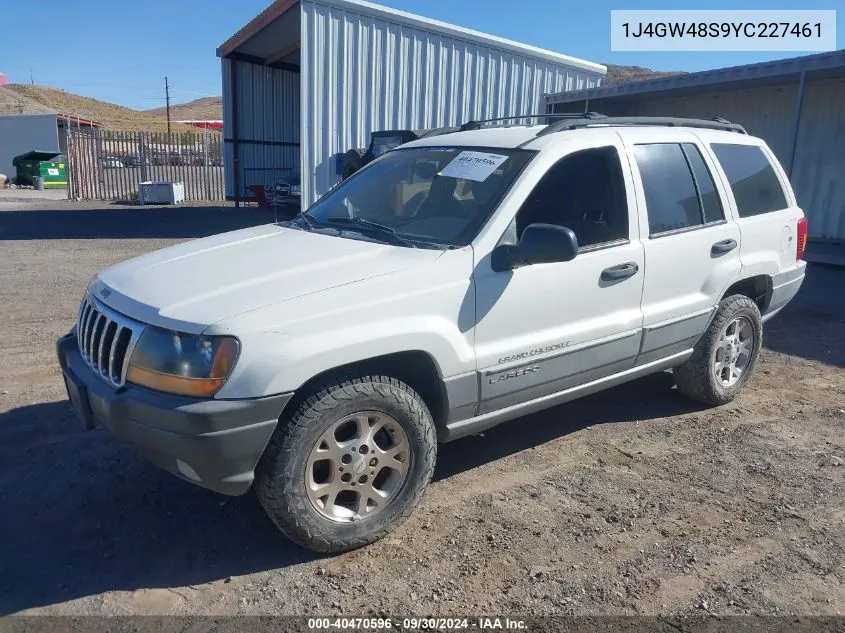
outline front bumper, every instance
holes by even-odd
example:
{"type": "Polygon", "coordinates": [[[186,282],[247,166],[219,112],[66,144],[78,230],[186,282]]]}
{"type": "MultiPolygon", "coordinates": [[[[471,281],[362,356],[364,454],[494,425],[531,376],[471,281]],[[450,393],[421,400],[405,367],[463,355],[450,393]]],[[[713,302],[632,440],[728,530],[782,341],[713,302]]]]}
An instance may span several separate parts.
{"type": "Polygon", "coordinates": [[[78,349],[76,336],[73,332],[57,340],[57,353],[71,401],[86,427],[104,426],[115,437],[132,446],[158,466],[188,481],[223,494],[240,495],[248,490],[254,478],[254,469],[270,438],[282,411],[293,394],[285,394],[250,400],[221,400],[192,398],[167,394],[132,385],[114,389],[98,377],[83,360],[78,349]]]}

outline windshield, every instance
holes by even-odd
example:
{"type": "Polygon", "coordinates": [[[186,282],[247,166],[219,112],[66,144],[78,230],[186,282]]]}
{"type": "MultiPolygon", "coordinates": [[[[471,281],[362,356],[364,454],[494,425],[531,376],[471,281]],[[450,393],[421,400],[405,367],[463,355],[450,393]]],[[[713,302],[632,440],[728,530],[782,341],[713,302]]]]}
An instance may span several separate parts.
{"type": "Polygon", "coordinates": [[[390,233],[394,244],[404,239],[409,245],[430,244],[453,246],[464,246],[472,240],[534,153],[525,150],[460,147],[431,147],[423,148],[398,149],[386,154],[337,186],[307,210],[306,218],[317,226],[326,225],[358,231],[368,227],[368,238],[375,232],[375,224],[383,233],[390,233]]]}

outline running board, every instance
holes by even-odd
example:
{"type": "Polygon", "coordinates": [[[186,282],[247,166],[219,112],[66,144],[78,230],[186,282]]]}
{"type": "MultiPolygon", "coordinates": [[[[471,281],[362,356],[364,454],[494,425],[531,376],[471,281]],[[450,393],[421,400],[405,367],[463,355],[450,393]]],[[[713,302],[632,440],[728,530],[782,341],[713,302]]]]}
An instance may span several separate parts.
{"type": "Polygon", "coordinates": [[[466,436],[480,433],[501,423],[579,398],[647,375],[683,364],[694,353],[692,348],[665,358],[632,368],[622,372],[561,391],[471,418],[448,423],[438,439],[442,442],[449,442],[466,436]]]}

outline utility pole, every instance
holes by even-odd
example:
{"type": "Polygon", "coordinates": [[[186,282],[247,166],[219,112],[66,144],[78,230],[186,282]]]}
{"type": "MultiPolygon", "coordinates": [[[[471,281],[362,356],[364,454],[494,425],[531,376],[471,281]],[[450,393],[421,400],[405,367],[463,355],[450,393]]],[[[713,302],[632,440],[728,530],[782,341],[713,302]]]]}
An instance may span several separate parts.
{"type": "Polygon", "coordinates": [[[171,133],[171,126],[170,103],[169,86],[167,77],[165,77],[166,104],[167,127],[168,135],[172,134],[171,133]]]}

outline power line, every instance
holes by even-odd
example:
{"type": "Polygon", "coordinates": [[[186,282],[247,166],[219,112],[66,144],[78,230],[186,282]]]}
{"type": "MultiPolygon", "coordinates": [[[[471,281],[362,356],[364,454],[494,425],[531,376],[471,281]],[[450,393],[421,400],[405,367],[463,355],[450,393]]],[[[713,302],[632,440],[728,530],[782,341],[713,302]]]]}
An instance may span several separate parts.
{"type": "Polygon", "coordinates": [[[197,95],[203,97],[211,97],[220,96],[219,94],[215,94],[212,92],[199,92],[191,90],[186,89],[172,88],[176,92],[186,93],[188,94],[197,95]]]}
{"type": "Polygon", "coordinates": [[[165,77],[166,104],[167,128],[169,135],[171,132],[171,125],[170,102],[170,97],[168,79],[169,78],[165,77]]]}

